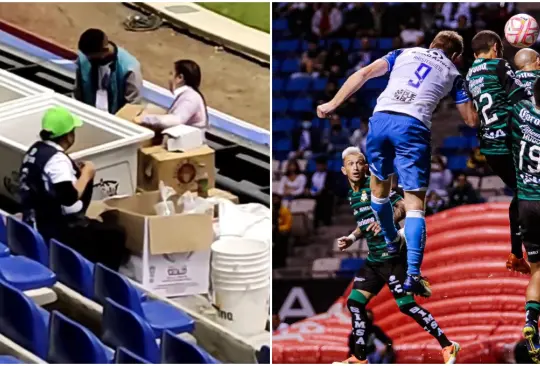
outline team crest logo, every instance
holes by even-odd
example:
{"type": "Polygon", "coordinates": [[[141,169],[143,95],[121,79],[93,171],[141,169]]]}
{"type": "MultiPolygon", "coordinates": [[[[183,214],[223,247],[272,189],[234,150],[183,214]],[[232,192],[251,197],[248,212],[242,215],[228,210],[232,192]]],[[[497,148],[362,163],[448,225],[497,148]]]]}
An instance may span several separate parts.
{"type": "Polygon", "coordinates": [[[360,199],[362,202],[366,202],[368,199],[368,197],[366,191],[363,191],[360,199]]]}

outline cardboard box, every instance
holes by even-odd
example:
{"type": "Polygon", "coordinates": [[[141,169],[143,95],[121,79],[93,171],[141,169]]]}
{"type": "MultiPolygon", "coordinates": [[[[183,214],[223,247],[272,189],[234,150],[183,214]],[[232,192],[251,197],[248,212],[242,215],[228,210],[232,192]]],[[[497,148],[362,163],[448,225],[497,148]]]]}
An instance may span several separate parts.
{"type": "Polygon", "coordinates": [[[170,152],[161,146],[157,146],[141,149],[138,154],[138,164],[137,187],[144,191],[154,191],[159,189],[159,182],[162,181],[168,186],[172,187],[180,195],[187,191],[197,191],[197,180],[201,178],[206,174],[208,178],[208,188],[215,188],[215,151],[206,145],[204,145],[196,149],[181,153],[177,152],[170,152]]]}
{"type": "Polygon", "coordinates": [[[166,129],[162,132],[165,137],[164,144],[167,148],[168,151],[181,151],[186,152],[200,147],[203,145],[204,137],[204,132],[202,129],[186,125],[179,125],[166,129]]]}
{"type": "MultiPolygon", "coordinates": [[[[144,114],[165,114],[166,110],[160,107],[150,104],[146,105],[138,104],[127,104],[119,110],[115,115],[130,122],[136,123],[135,118],[144,114]]],[[[156,133],[156,136],[152,139],[145,141],[140,144],[141,148],[153,146],[162,142],[162,138],[160,134],[156,133]]]]}
{"type": "Polygon", "coordinates": [[[146,288],[161,296],[170,297],[204,294],[209,292],[210,250],[164,255],[156,255],[142,256],[132,255],[127,263],[121,269],[122,273],[140,283],[146,288]]]}
{"type": "MultiPolygon", "coordinates": [[[[157,292],[166,296],[179,296],[208,293],[208,280],[210,268],[210,247],[214,239],[213,219],[211,215],[195,214],[177,214],[170,216],[157,216],[154,212],[154,205],[160,201],[159,192],[147,192],[132,196],[120,198],[112,198],[99,202],[92,202],[87,214],[94,217],[100,214],[104,221],[114,222],[126,229],[127,239],[126,246],[134,254],[122,271],[141,283],[144,287],[157,292]]],[[[173,197],[175,203],[178,197],[173,197]]]]}

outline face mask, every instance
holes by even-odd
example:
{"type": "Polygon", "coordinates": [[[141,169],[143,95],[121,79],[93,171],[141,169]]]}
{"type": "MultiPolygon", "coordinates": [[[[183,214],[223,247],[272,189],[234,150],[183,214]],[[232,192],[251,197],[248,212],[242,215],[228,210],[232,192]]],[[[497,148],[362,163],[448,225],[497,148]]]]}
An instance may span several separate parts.
{"type": "Polygon", "coordinates": [[[341,125],[335,125],[331,127],[333,128],[332,129],[335,131],[340,131],[341,129],[341,125]]]}
{"type": "Polygon", "coordinates": [[[308,121],[304,121],[303,123],[302,121],[302,128],[306,130],[310,129],[312,124],[312,123],[308,121]]]}

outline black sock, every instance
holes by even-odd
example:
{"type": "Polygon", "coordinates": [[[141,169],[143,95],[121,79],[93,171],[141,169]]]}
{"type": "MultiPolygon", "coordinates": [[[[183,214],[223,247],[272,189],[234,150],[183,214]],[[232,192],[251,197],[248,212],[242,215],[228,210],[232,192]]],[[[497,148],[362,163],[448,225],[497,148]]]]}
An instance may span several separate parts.
{"type": "Polygon", "coordinates": [[[354,343],[353,352],[354,350],[354,356],[359,360],[366,360],[367,356],[366,351],[366,345],[368,337],[370,333],[369,325],[370,325],[366,311],[365,304],[363,304],[350,298],[347,301],[347,307],[351,313],[352,319],[352,332],[354,343]]]}
{"type": "Polygon", "coordinates": [[[526,321],[534,324],[537,330],[538,330],[538,320],[540,313],[540,302],[534,301],[527,301],[526,304],[525,308],[526,312],[526,321]]]}
{"type": "Polygon", "coordinates": [[[434,319],[430,312],[418,305],[417,303],[413,302],[400,306],[400,311],[405,314],[411,317],[430,334],[438,341],[442,348],[452,345],[438,324],[434,319]]]}
{"type": "Polygon", "coordinates": [[[522,241],[519,224],[518,198],[515,195],[511,202],[509,210],[510,223],[511,235],[511,252],[519,259],[523,258],[522,241]]]}

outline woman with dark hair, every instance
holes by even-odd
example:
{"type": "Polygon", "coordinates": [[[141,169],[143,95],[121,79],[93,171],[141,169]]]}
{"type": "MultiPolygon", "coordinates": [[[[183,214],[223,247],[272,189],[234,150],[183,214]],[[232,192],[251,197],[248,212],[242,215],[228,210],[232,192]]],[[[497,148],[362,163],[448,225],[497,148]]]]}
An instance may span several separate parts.
{"type": "Polygon", "coordinates": [[[20,170],[20,194],[23,212],[23,221],[35,227],[48,243],[50,239],[55,239],[77,251],[92,262],[99,262],[116,271],[127,256],[125,245],[126,236],[122,228],[87,218],[86,212],[92,197],[95,168],[90,161],[75,163],[66,152],[75,144],[75,130],[82,125],[82,121],[68,110],[62,107],[55,107],[46,111],[42,121],[41,139],[32,145],[25,154],[20,170]]]}
{"type": "Polygon", "coordinates": [[[277,193],[283,197],[283,201],[290,201],[303,195],[304,193],[307,182],[306,176],[301,172],[299,165],[297,161],[293,159],[288,161],[287,164],[285,174],[281,179],[277,193]]]}
{"type": "Polygon", "coordinates": [[[156,131],[160,132],[168,128],[183,124],[205,129],[208,125],[208,119],[205,99],[200,90],[201,78],[201,73],[199,65],[195,62],[191,60],[179,60],[174,63],[174,69],[169,80],[169,87],[175,98],[167,113],[163,115],[145,114],[136,118],[135,121],[156,131]]]}

